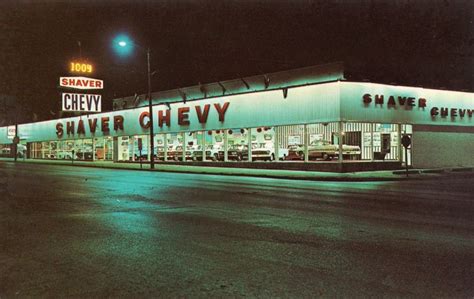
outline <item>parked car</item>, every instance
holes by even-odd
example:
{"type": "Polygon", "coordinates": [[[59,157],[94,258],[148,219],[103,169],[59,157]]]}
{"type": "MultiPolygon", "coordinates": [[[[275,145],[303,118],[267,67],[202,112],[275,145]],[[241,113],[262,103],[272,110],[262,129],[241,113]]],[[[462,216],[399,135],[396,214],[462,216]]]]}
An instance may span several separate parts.
{"type": "MultiPolygon", "coordinates": [[[[311,160],[321,159],[324,160],[330,160],[339,157],[339,145],[333,144],[327,141],[320,140],[318,141],[313,141],[308,147],[308,159],[311,160]]],[[[299,157],[299,159],[304,160],[304,147],[305,146],[301,145],[290,147],[289,152],[287,159],[295,159],[295,157],[299,157]]],[[[342,155],[347,156],[360,155],[361,151],[359,146],[348,145],[342,144],[342,155]]]]}
{"type": "MultiPolygon", "coordinates": [[[[243,159],[243,153],[244,147],[246,151],[247,150],[247,146],[243,145],[233,145],[229,147],[228,152],[228,160],[235,161],[242,161],[243,159]]],[[[219,158],[220,160],[224,160],[224,151],[222,150],[223,151],[219,151],[219,158]]]]}
{"type": "Polygon", "coordinates": [[[87,160],[92,161],[93,159],[93,152],[91,151],[78,151],[76,154],[76,159],[79,160],[87,160]]]}
{"type": "MultiPolygon", "coordinates": [[[[182,146],[173,145],[169,145],[171,146],[168,146],[167,155],[167,160],[177,160],[178,158],[179,153],[178,152],[182,146]]],[[[182,149],[181,150],[182,152],[182,149]]]]}
{"type": "MultiPolygon", "coordinates": [[[[252,161],[260,160],[269,161],[274,161],[276,156],[275,155],[274,147],[272,143],[252,143],[252,150],[251,148],[252,156],[252,161]]],[[[242,150],[242,159],[247,161],[248,157],[248,148],[249,147],[245,146],[242,150]]],[[[284,157],[288,154],[286,149],[282,149],[280,150],[279,151],[279,159],[284,157]]]]}
{"type": "Polygon", "coordinates": [[[58,151],[57,154],[57,159],[64,159],[71,160],[73,156],[72,157],[72,152],[70,151],[58,151]]]}
{"type": "MultiPolygon", "coordinates": [[[[276,154],[272,143],[252,143],[252,160],[262,160],[271,161],[275,160],[276,154]]],[[[228,149],[228,160],[239,161],[245,160],[244,161],[248,160],[248,146],[243,144],[233,145],[228,149]]],[[[279,159],[282,160],[288,155],[288,149],[279,149],[278,156],[279,159]]],[[[224,152],[222,149],[219,153],[219,160],[224,160],[224,152]]]]}
{"type": "MultiPolygon", "coordinates": [[[[185,161],[194,159],[193,158],[193,153],[196,147],[190,146],[189,145],[185,147],[185,158],[184,156],[185,161]]],[[[183,161],[183,146],[177,146],[176,149],[176,155],[174,156],[174,160],[181,161],[183,161]]]]}
{"type": "MultiPolygon", "coordinates": [[[[221,145],[219,144],[208,144],[210,145],[206,145],[205,152],[205,154],[206,160],[210,160],[215,161],[219,160],[219,153],[222,149],[221,145]]],[[[198,145],[193,152],[192,157],[193,161],[201,161],[203,160],[202,153],[202,146],[198,145]]]]}

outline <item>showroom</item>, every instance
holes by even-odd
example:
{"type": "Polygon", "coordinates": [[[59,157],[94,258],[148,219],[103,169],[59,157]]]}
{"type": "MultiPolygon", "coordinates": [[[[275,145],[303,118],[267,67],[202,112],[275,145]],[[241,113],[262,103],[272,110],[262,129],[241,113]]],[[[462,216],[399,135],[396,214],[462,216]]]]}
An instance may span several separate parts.
{"type": "MultiPolygon", "coordinates": [[[[474,93],[362,82],[345,81],[342,72],[312,67],[261,76],[257,76],[169,91],[153,93],[154,150],[150,151],[150,115],[146,100],[137,96],[114,100],[114,111],[72,117],[18,125],[18,156],[27,159],[47,159],[101,161],[124,163],[146,162],[152,159],[158,163],[186,163],[190,165],[213,165],[225,167],[252,167],[336,171],[387,169],[401,168],[406,162],[410,166],[424,168],[474,166],[474,93]],[[405,135],[410,136],[411,142],[406,151],[400,140],[405,135]]],[[[8,134],[8,127],[1,127],[0,132],[0,149],[3,156],[12,156],[12,136],[8,134]]]]}

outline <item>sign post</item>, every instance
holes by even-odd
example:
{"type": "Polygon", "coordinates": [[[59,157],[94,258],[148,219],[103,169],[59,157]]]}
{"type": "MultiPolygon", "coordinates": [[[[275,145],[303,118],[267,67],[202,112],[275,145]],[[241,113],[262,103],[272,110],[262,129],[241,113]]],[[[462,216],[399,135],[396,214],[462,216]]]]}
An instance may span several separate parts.
{"type": "Polygon", "coordinates": [[[406,173],[407,178],[408,176],[408,147],[409,147],[411,143],[411,139],[409,135],[405,134],[404,134],[401,140],[401,142],[405,149],[405,157],[406,173]]]}
{"type": "Polygon", "coordinates": [[[143,150],[142,139],[140,138],[138,138],[138,143],[139,155],[140,167],[142,170],[142,148],[143,150]]]}
{"type": "Polygon", "coordinates": [[[18,148],[18,144],[20,140],[20,139],[18,135],[18,125],[16,121],[15,126],[15,137],[14,135],[12,142],[13,140],[13,147],[14,157],[14,161],[17,162],[17,160],[18,152],[17,154],[18,148]]]}

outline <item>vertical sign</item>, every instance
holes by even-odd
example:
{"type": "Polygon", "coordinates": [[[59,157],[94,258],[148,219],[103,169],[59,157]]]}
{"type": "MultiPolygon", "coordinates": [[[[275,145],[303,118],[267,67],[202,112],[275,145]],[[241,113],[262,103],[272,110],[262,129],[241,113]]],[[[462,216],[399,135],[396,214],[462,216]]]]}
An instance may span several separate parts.
{"type": "Polygon", "coordinates": [[[12,139],[16,136],[16,131],[15,126],[8,126],[7,129],[7,138],[12,139]]]}

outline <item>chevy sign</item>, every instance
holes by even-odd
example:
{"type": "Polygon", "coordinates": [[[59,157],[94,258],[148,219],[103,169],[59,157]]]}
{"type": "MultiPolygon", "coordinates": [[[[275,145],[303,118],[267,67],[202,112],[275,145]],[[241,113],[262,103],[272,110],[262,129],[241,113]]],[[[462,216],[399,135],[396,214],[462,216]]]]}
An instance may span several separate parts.
{"type": "Polygon", "coordinates": [[[66,93],[62,93],[62,111],[88,112],[101,112],[101,95],[95,94],[86,94],[66,93]]]}

